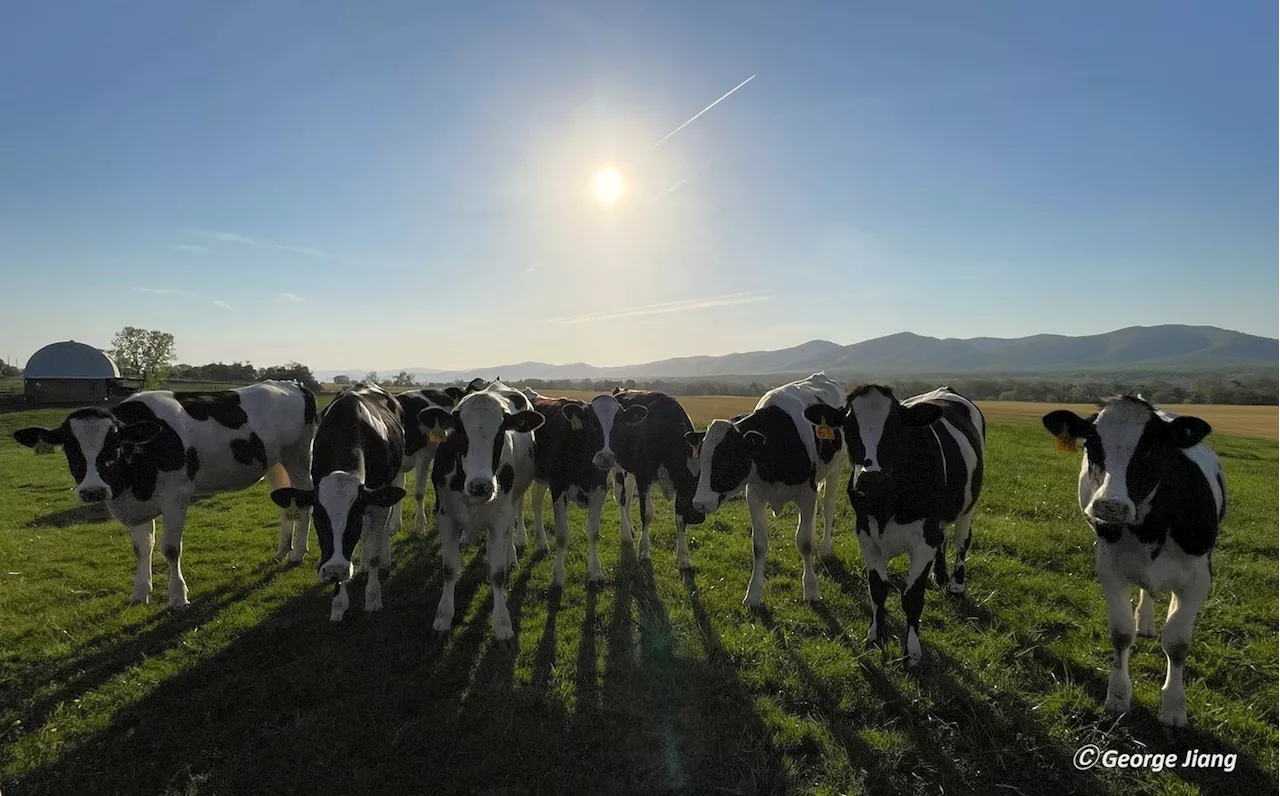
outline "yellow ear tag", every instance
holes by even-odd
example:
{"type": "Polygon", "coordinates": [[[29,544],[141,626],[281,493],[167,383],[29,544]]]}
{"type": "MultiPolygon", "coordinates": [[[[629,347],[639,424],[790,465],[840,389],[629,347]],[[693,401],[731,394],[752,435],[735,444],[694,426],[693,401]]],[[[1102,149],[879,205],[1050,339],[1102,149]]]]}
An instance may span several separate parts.
{"type": "Polygon", "coordinates": [[[35,454],[40,455],[47,455],[55,452],[55,447],[42,439],[37,441],[33,449],[35,454]]]}
{"type": "Polygon", "coordinates": [[[301,515],[300,509],[296,506],[292,505],[285,511],[285,518],[290,521],[297,521],[301,515]]]}
{"type": "Polygon", "coordinates": [[[1075,439],[1064,429],[1062,433],[1056,437],[1056,447],[1060,450],[1071,452],[1076,452],[1078,447],[1075,439]]]}
{"type": "Polygon", "coordinates": [[[580,418],[576,417],[569,418],[569,423],[572,430],[579,431],[583,429],[583,424],[580,418]]]}
{"type": "Polygon", "coordinates": [[[830,441],[835,439],[835,429],[828,425],[823,424],[816,426],[816,432],[819,439],[830,441]]]}
{"type": "Polygon", "coordinates": [[[428,437],[431,444],[440,444],[446,439],[446,430],[433,428],[429,432],[428,437]]]}

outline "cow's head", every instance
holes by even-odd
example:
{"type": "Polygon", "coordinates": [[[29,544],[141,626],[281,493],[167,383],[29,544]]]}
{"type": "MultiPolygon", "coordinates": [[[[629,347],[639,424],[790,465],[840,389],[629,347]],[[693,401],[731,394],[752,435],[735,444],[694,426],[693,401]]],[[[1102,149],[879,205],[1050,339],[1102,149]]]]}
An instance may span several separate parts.
{"type": "Polygon", "coordinates": [[[528,409],[517,410],[512,401],[497,392],[482,391],[465,396],[451,412],[433,406],[421,411],[418,418],[425,425],[434,425],[451,430],[459,449],[459,465],[462,469],[464,499],[473,504],[483,504],[510,490],[511,467],[501,467],[501,457],[508,440],[508,435],[514,433],[531,433],[542,425],[543,419],[539,413],[528,409]],[[508,479],[507,483],[499,483],[503,479],[508,479]]]}
{"type": "MultiPolygon", "coordinates": [[[[632,427],[640,423],[647,417],[648,409],[640,404],[634,404],[624,409],[613,395],[599,395],[591,401],[589,411],[594,414],[602,435],[602,446],[595,454],[592,461],[597,468],[607,472],[617,465],[617,458],[615,447],[617,438],[629,432],[625,427],[632,427]]],[[[576,416],[583,420],[586,414],[578,405],[568,404],[561,410],[571,421],[576,416]]]]}
{"type": "Polygon", "coordinates": [[[813,425],[839,428],[843,430],[849,457],[854,469],[849,485],[850,496],[862,503],[873,506],[893,492],[899,473],[911,464],[908,447],[903,438],[903,430],[928,426],[942,417],[942,410],[935,405],[920,403],[908,406],[898,401],[889,387],[878,385],[865,385],[850,392],[842,409],[818,402],[806,408],[805,417],[813,425]]]}
{"type": "Polygon", "coordinates": [[[1084,441],[1085,452],[1081,474],[1081,507],[1090,522],[1111,525],[1129,525],[1143,522],[1161,482],[1182,450],[1199,444],[1211,431],[1210,425],[1198,417],[1182,416],[1167,420],[1161,417],[1150,403],[1138,397],[1125,396],[1105,400],[1096,414],[1084,419],[1064,408],[1044,415],[1042,423],[1059,441],[1060,446],[1074,451],[1077,441],[1084,441]]]}
{"type": "Polygon", "coordinates": [[[293,505],[313,508],[312,519],[321,553],[318,573],[321,581],[344,583],[351,580],[353,551],[361,536],[365,511],[372,506],[391,507],[399,503],[405,495],[405,490],[396,486],[386,486],[373,490],[366,488],[359,473],[336,471],[320,478],[313,489],[281,488],[271,492],[271,500],[283,509],[293,505]]]}
{"type": "Polygon", "coordinates": [[[730,497],[739,493],[743,490],[755,464],[755,457],[767,442],[765,435],[757,430],[744,429],[742,425],[751,415],[744,415],[734,420],[715,419],[704,432],[688,432],[685,436],[686,442],[693,448],[698,464],[698,486],[692,501],[693,508],[704,515],[713,513],[730,497]]]}
{"type": "Polygon", "coordinates": [[[105,410],[87,408],[72,412],[58,428],[27,427],[16,431],[12,435],[19,444],[39,450],[43,446],[62,446],[71,473],[75,481],[77,498],[86,503],[100,502],[114,497],[123,487],[121,476],[134,459],[145,455],[144,447],[164,430],[158,422],[142,420],[126,424],[105,410]]]}

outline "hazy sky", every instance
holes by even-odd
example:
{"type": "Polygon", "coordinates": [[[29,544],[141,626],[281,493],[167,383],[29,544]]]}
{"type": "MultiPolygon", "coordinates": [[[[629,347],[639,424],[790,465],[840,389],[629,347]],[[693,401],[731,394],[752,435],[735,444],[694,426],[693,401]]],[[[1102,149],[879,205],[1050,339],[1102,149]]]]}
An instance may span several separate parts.
{"type": "Polygon", "coordinates": [[[937,336],[1088,334],[1136,324],[1205,323],[1273,337],[1277,332],[1276,6],[1274,2],[972,3],[857,4],[697,3],[149,2],[49,2],[8,5],[0,40],[0,352],[21,362],[45,342],[71,338],[103,346],[125,324],[173,331],[183,362],[300,360],[316,368],[463,367],[532,360],[624,364],[673,356],[783,347],[818,337],[846,343],[905,330],[937,336]],[[594,175],[613,163],[628,183],[621,201],[605,207],[590,192],[594,175]],[[754,80],[656,147],[662,138],[750,75],[754,80]]]}

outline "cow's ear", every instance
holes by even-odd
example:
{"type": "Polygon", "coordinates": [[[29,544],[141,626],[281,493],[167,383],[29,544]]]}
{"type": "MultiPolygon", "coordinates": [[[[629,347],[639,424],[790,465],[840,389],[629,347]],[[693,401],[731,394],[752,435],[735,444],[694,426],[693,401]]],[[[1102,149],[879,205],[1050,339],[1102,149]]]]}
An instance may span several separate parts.
{"type": "Polygon", "coordinates": [[[1167,427],[1174,445],[1180,448],[1189,448],[1201,442],[1212,430],[1210,424],[1200,418],[1192,416],[1180,416],[1167,422],[1167,427]]]}
{"type": "Polygon", "coordinates": [[[468,385],[465,392],[475,392],[483,390],[488,384],[485,380],[479,377],[475,377],[468,385]]]}
{"type": "Polygon", "coordinates": [[[648,410],[644,405],[635,404],[625,409],[621,414],[621,419],[624,424],[634,424],[642,422],[648,416],[648,410]]]}
{"type": "Polygon", "coordinates": [[[804,409],[804,418],[813,425],[818,426],[841,427],[845,416],[843,410],[824,403],[816,403],[804,409]]]}
{"type": "Polygon", "coordinates": [[[450,386],[444,389],[444,393],[448,395],[455,404],[466,394],[462,388],[450,386]]]}
{"type": "Polygon", "coordinates": [[[540,413],[530,410],[524,410],[511,415],[507,415],[503,423],[503,428],[519,433],[530,433],[543,425],[544,419],[540,413]]]}
{"type": "Polygon", "coordinates": [[[313,490],[303,490],[289,487],[273,490],[270,495],[272,501],[281,508],[288,508],[292,505],[305,508],[313,505],[313,490]]]}
{"type": "Polygon", "coordinates": [[[445,409],[437,407],[429,407],[420,411],[417,416],[419,423],[428,428],[438,427],[446,430],[452,428],[454,421],[452,413],[445,409]]]}
{"type": "Polygon", "coordinates": [[[706,433],[705,431],[690,431],[685,433],[684,438],[687,444],[694,450],[698,449],[705,437],[706,433]]]}
{"type": "Polygon", "coordinates": [[[34,448],[39,444],[54,445],[62,444],[64,440],[62,428],[50,429],[39,427],[29,427],[14,431],[12,437],[20,444],[29,448],[34,448]]]}
{"type": "Polygon", "coordinates": [[[581,430],[585,424],[585,411],[581,406],[571,403],[566,403],[561,408],[561,413],[569,422],[571,428],[576,431],[581,430]]]}
{"type": "Polygon", "coordinates": [[[1076,451],[1076,441],[1088,437],[1092,427],[1092,423],[1069,410],[1061,409],[1046,413],[1042,418],[1042,424],[1058,441],[1058,446],[1065,450],[1076,451]]]}
{"type": "Polygon", "coordinates": [[[766,444],[767,440],[766,436],[761,432],[754,430],[749,430],[743,433],[743,437],[752,448],[761,448],[766,444]]]}
{"type": "Polygon", "coordinates": [[[386,508],[394,506],[402,500],[405,496],[406,492],[403,488],[396,486],[384,486],[375,490],[363,490],[365,500],[368,504],[386,508]]]}
{"type": "Polygon", "coordinates": [[[162,428],[158,423],[143,420],[127,424],[121,428],[121,436],[123,440],[137,444],[143,444],[152,440],[161,433],[162,428]]]}
{"type": "Polygon", "coordinates": [[[921,427],[929,425],[943,417],[943,410],[934,404],[923,403],[910,406],[902,406],[902,419],[904,424],[908,426],[921,427]]]}

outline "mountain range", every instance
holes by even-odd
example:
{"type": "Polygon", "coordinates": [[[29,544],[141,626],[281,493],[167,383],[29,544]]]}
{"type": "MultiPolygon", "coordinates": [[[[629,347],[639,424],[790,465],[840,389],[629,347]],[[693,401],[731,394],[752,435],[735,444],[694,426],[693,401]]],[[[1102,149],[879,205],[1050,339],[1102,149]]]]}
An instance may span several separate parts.
{"type": "MultiPolygon", "coordinates": [[[[1017,338],[937,338],[904,332],[846,345],[818,339],[780,350],[683,357],[625,366],[596,366],[584,363],[558,364],[531,361],[457,371],[412,366],[379,373],[384,378],[406,370],[418,381],[437,383],[481,377],[510,381],[590,378],[681,379],[733,376],[805,375],[822,370],[831,374],[856,373],[885,375],[976,374],[1025,375],[1135,369],[1160,370],[1276,366],[1280,352],[1280,340],[1208,326],[1165,325],[1148,327],[1134,326],[1105,333],[1078,337],[1043,334],[1017,338]]],[[[344,373],[355,379],[365,375],[367,369],[319,370],[315,375],[324,382],[344,373]]]]}

